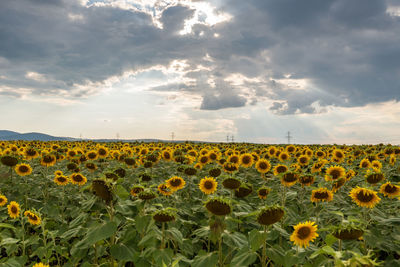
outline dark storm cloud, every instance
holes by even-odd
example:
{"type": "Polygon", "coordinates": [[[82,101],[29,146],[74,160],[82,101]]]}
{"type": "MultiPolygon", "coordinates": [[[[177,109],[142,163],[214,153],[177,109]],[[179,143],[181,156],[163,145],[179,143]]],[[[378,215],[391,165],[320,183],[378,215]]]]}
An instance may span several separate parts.
{"type": "Polygon", "coordinates": [[[175,84],[150,89],[156,91],[183,91],[202,96],[203,100],[200,108],[213,110],[229,107],[238,107],[268,99],[274,101],[270,111],[282,114],[319,112],[314,105],[358,106],[391,100],[400,100],[400,45],[400,17],[390,15],[387,11],[388,6],[395,5],[397,1],[367,0],[311,0],[307,1],[289,0],[256,0],[242,1],[228,0],[218,3],[219,10],[231,14],[233,19],[211,26],[194,24],[192,33],[187,35],[176,34],[184,25],[184,21],[194,15],[193,10],[179,5],[170,7],[163,11],[161,21],[163,29],[155,27],[150,16],[144,13],[124,10],[109,6],[94,6],[87,8],[71,1],[25,0],[15,1],[0,1],[0,74],[8,77],[1,80],[0,85],[15,87],[33,88],[35,93],[52,92],[67,90],[77,84],[102,81],[113,75],[120,75],[123,71],[144,68],[159,64],[167,65],[173,59],[186,59],[191,69],[185,76],[194,79],[195,84],[175,84]],[[292,79],[306,79],[311,81],[310,87],[303,90],[291,90],[290,86],[273,82],[288,76],[292,79]],[[247,82],[240,86],[231,84],[224,80],[233,73],[239,73],[249,78],[262,77],[262,82],[247,82]],[[30,70],[42,74],[46,81],[35,81],[25,76],[30,70]],[[200,63],[210,69],[201,71],[195,70],[200,63]],[[211,78],[217,85],[212,86],[206,81],[211,78]],[[208,53],[212,61],[203,58],[208,53]],[[218,33],[219,37],[214,39],[214,33],[218,33]]]}

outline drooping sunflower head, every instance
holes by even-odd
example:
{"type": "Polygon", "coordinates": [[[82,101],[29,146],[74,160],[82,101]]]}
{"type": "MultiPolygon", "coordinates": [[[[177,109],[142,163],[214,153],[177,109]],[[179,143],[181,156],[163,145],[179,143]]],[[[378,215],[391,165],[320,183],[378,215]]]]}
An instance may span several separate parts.
{"type": "Polygon", "coordinates": [[[223,216],[227,215],[231,213],[232,208],[228,200],[225,199],[220,197],[216,197],[209,199],[205,204],[205,206],[209,212],[210,212],[215,215],[219,216],[223,216]]]}
{"type": "Polygon", "coordinates": [[[270,188],[266,187],[262,187],[258,189],[257,193],[259,198],[262,199],[266,199],[269,194],[271,190],[270,188]]]}
{"type": "Polygon", "coordinates": [[[385,183],[386,184],[381,185],[380,189],[380,193],[387,197],[392,198],[394,198],[400,196],[400,186],[393,184],[389,182],[385,183]]]}
{"type": "Polygon", "coordinates": [[[18,159],[16,157],[8,155],[2,156],[0,160],[2,164],[8,167],[13,167],[18,164],[18,159]]]}
{"type": "Polygon", "coordinates": [[[307,221],[306,222],[297,224],[298,225],[294,226],[294,231],[290,237],[290,241],[294,242],[295,245],[302,247],[308,247],[310,242],[312,242],[319,236],[317,232],[317,225],[315,225],[315,222],[307,221]]]}
{"type": "Polygon", "coordinates": [[[186,167],[184,171],[185,174],[189,176],[191,176],[196,175],[197,171],[197,169],[193,167],[186,167]]]}
{"type": "Polygon", "coordinates": [[[288,167],[287,166],[282,164],[279,164],[275,166],[273,170],[275,176],[276,175],[282,174],[288,171],[288,167]]]}
{"type": "Polygon", "coordinates": [[[14,169],[16,173],[20,176],[26,176],[32,173],[32,168],[29,164],[21,163],[22,164],[17,164],[14,169]]]}
{"type": "Polygon", "coordinates": [[[268,160],[264,159],[259,159],[256,164],[255,166],[258,172],[263,174],[268,172],[271,168],[271,164],[268,160]]]}
{"type": "Polygon", "coordinates": [[[366,177],[366,181],[370,184],[374,185],[380,182],[385,179],[384,175],[380,170],[380,169],[373,168],[372,172],[369,168],[365,176],[366,177]]]}
{"type": "Polygon", "coordinates": [[[217,189],[218,182],[212,177],[206,177],[202,179],[201,178],[199,185],[200,190],[205,194],[210,194],[214,193],[217,189]]]}
{"type": "Polygon", "coordinates": [[[173,194],[173,191],[164,183],[158,185],[157,189],[159,193],[165,196],[169,196],[173,194]]]}
{"type": "Polygon", "coordinates": [[[144,200],[151,200],[157,197],[157,195],[152,191],[147,189],[143,191],[138,194],[139,199],[144,200]]]}
{"type": "Polygon", "coordinates": [[[58,185],[64,186],[68,184],[69,182],[69,177],[62,175],[58,175],[57,177],[56,175],[53,181],[58,185]]]}
{"type": "Polygon", "coordinates": [[[78,185],[82,186],[82,185],[86,184],[87,180],[87,179],[83,174],[79,173],[74,173],[70,175],[70,180],[72,184],[78,185]]]}
{"type": "Polygon", "coordinates": [[[281,184],[287,187],[293,186],[298,181],[299,175],[297,172],[293,172],[289,171],[289,172],[284,173],[281,178],[281,184]]]}
{"type": "Polygon", "coordinates": [[[11,201],[7,206],[9,216],[14,219],[18,217],[20,213],[20,207],[18,203],[14,201],[11,201]]]}
{"type": "Polygon", "coordinates": [[[111,202],[113,198],[112,191],[112,187],[110,183],[102,179],[94,179],[92,182],[91,188],[95,195],[104,200],[107,204],[111,202]]]}
{"type": "Polygon", "coordinates": [[[301,187],[308,186],[309,186],[313,184],[315,180],[315,177],[313,175],[305,174],[306,175],[301,175],[299,178],[299,183],[303,186],[301,187]]]}
{"type": "Polygon", "coordinates": [[[0,194],[0,207],[4,206],[8,201],[8,200],[5,195],[0,194]]]}
{"type": "Polygon", "coordinates": [[[232,190],[234,190],[240,187],[241,183],[237,178],[232,177],[228,177],[223,180],[222,185],[226,188],[232,190]]]}
{"type": "Polygon", "coordinates": [[[167,208],[155,212],[153,215],[153,219],[157,222],[165,223],[166,222],[174,221],[176,217],[176,210],[175,210],[171,208],[167,208]]]}
{"type": "Polygon", "coordinates": [[[28,210],[24,212],[24,216],[26,216],[27,217],[30,224],[35,225],[39,225],[41,224],[41,220],[38,214],[36,214],[36,213],[29,210],[28,210]]]}
{"type": "Polygon", "coordinates": [[[369,189],[357,187],[351,190],[349,194],[350,196],[357,205],[362,207],[373,208],[376,204],[380,202],[381,199],[380,199],[375,191],[369,189]]]}
{"type": "Polygon", "coordinates": [[[364,232],[360,227],[356,227],[351,225],[346,225],[348,226],[341,226],[337,227],[333,230],[332,235],[339,239],[344,240],[356,240],[360,238],[364,233],[364,232]]]}
{"type": "Polygon", "coordinates": [[[209,175],[215,178],[221,175],[221,171],[222,172],[220,168],[212,168],[214,169],[210,169],[208,173],[209,173],[209,175]]]}
{"type": "Polygon", "coordinates": [[[279,206],[267,206],[264,208],[258,213],[257,218],[257,222],[262,225],[270,225],[275,223],[281,220],[285,213],[283,208],[279,206]]]}
{"type": "Polygon", "coordinates": [[[249,183],[242,183],[239,188],[238,188],[234,191],[235,197],[242,198],[246,197],[252,193],[253,189],[252,185],[249,183]]]}
{"type": "Polygon", "coordinates": [[[329,202],[333,200],[333,195],[332,191],[331,191],[326,188],[318,188],[320,189],[312,190],[311,201],[314,202],[325,202],[323,201],[329,202]]]}
{"type": "Polygon", "coordinates": [[[336,180],[345,176],[346,173],[344,168],[336,165],[337,166],[332,166],[327,169],[326,171],[325,180],[328,181],[336,180]]]}
{"type": "Polygon", "coordinates": [[[182,189],[185,185],[186,183],[184,179],[180,177],[176,176],[173,177],[165,181],[166,185],[173,191],[176,191],[182,189]]]}

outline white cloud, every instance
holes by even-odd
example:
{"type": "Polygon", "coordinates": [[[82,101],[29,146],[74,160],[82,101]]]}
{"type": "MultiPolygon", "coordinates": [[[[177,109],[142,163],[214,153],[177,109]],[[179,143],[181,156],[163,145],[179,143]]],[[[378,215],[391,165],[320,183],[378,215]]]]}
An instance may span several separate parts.
{"type": "Polygon", "coordinates": [[[26,78],[34,80],[38,82],[46,82],[47,80],[45,76],[45,75],[35,72],[31,71],[29,73],[28,71],[25,75],[26,78]]]}

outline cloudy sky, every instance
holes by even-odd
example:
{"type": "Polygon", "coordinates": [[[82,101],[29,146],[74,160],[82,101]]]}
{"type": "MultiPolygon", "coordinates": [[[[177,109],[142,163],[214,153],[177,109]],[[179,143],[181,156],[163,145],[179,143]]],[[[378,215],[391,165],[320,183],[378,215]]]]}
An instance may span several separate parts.
{"type": "Polygon", "coordinates": [[[234,136],[235,141],[266,143],[286,143],[285,136],[289,130],[297,143],[400,143],[400,2],[396,0],[250,0],[244,1],[226,0],[0,0],[0,129],[27,132],[37,131],[59,136],[95,138],[115,138],[118,133],[121,138],[153,138],[170,139],[173,131],[176,139],[186,140],[225,141],[227,135],[234,136]]]}

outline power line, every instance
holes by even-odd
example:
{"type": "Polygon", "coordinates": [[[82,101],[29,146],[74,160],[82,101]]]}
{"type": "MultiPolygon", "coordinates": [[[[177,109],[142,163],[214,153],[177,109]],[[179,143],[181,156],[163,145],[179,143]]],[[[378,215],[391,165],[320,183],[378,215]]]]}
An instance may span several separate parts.
{"type": "Polygon", "coordinates": [[[288,131],[287,134],[286,138],[287,136],[287,141],[289,145],[292,138],[290,131],[288,131]]]}

